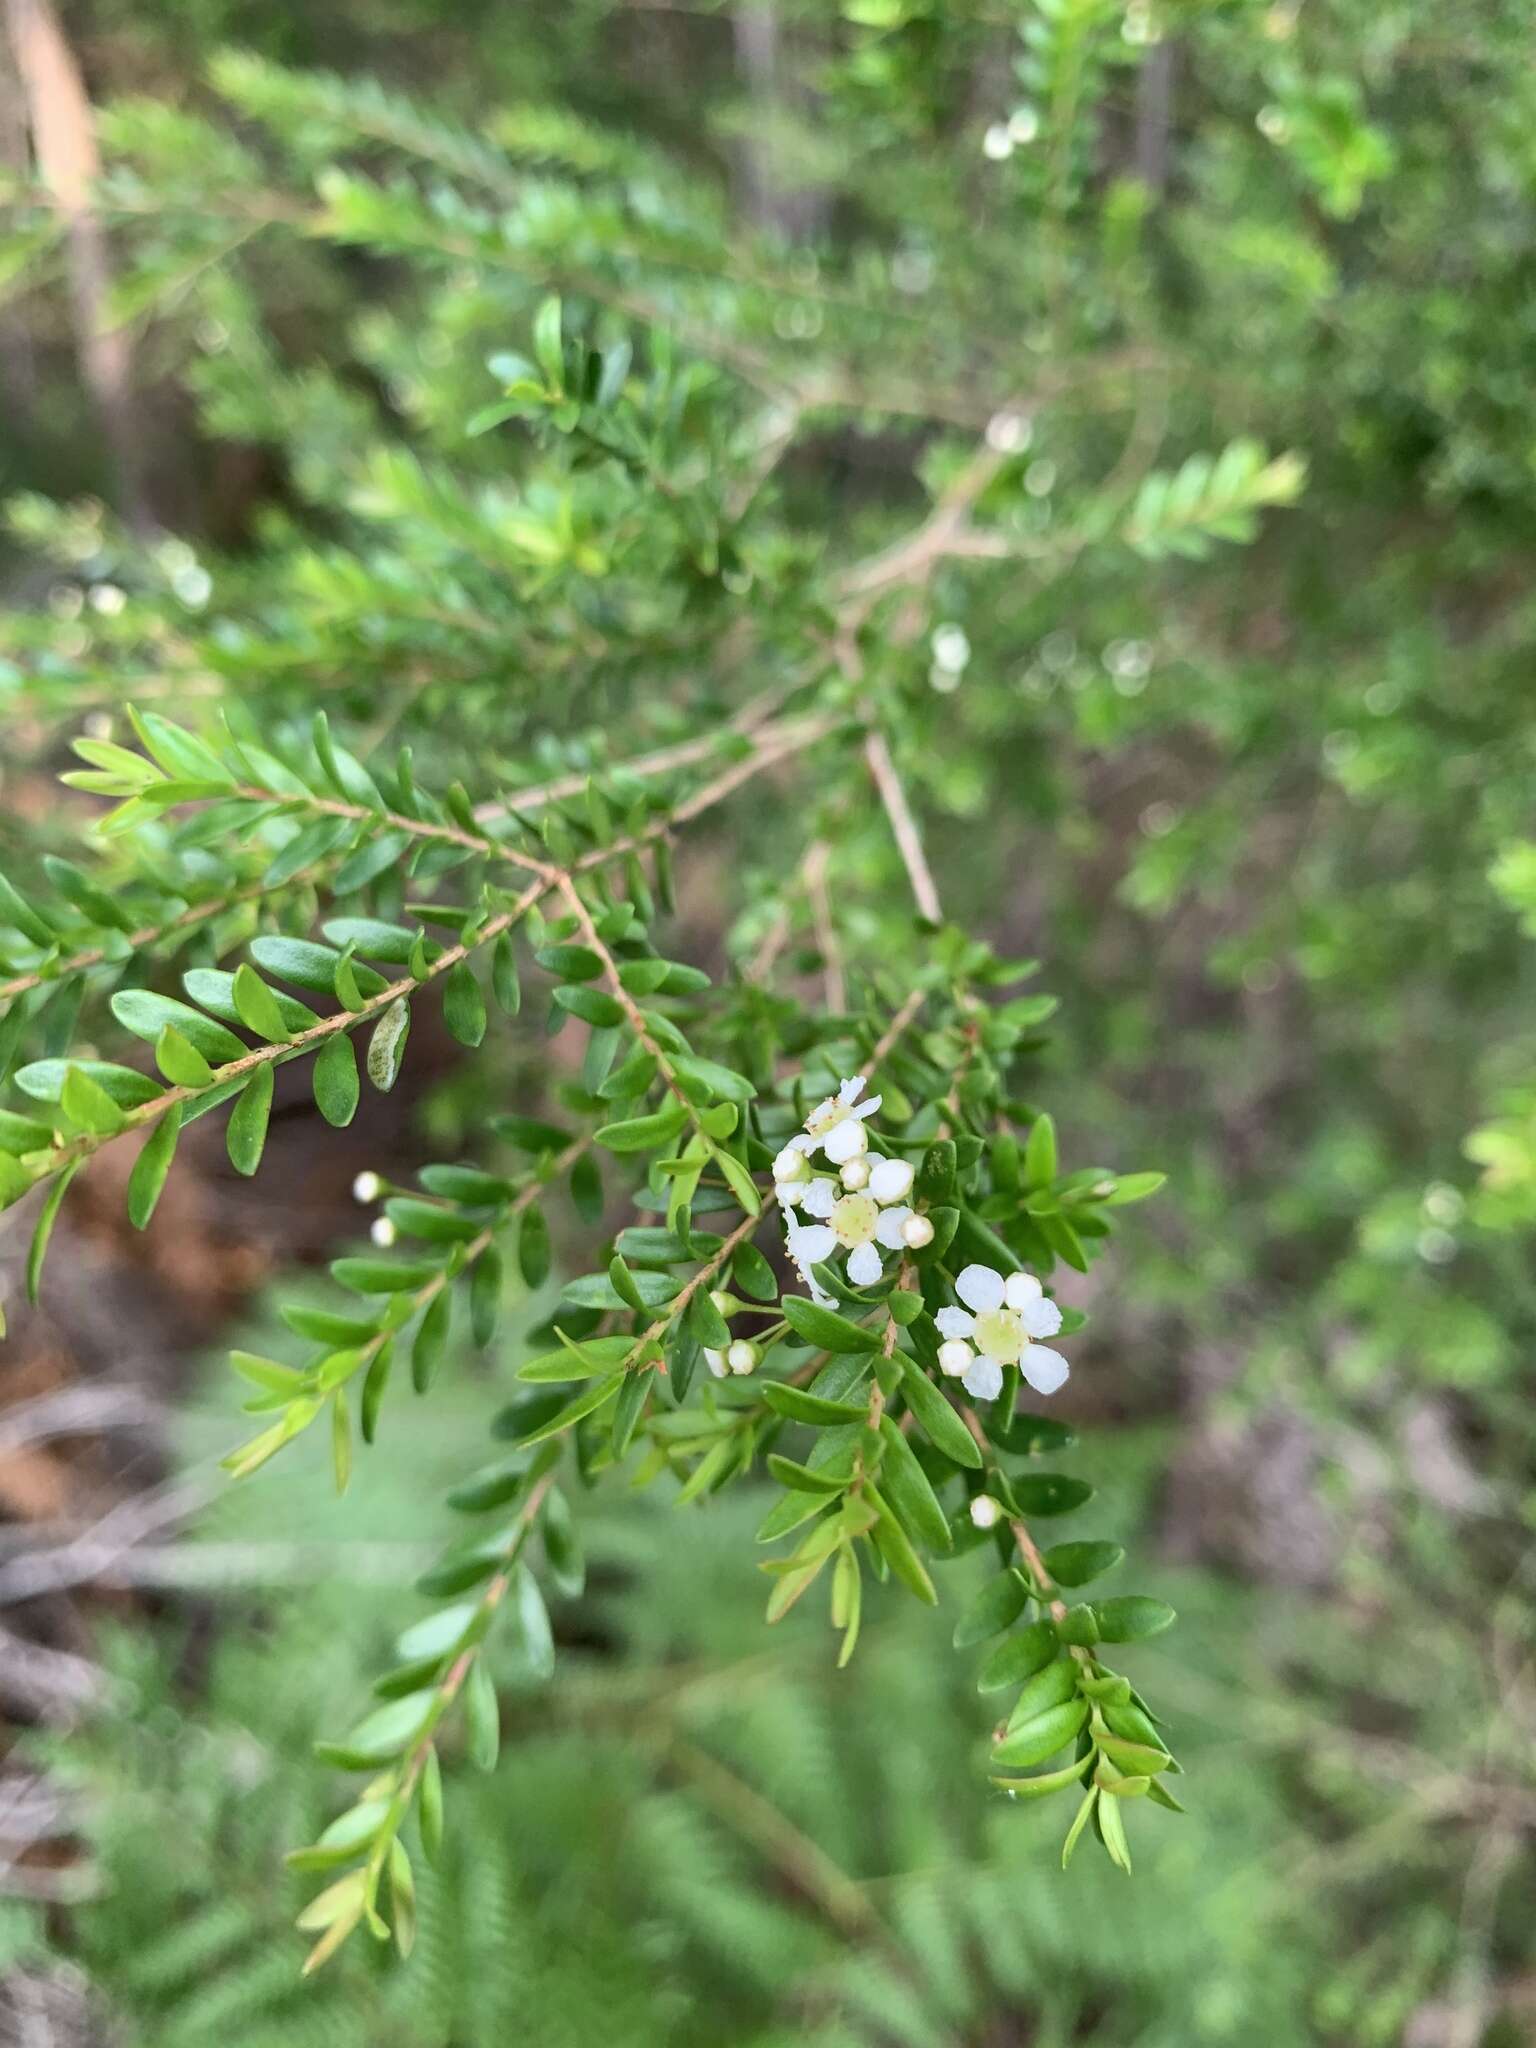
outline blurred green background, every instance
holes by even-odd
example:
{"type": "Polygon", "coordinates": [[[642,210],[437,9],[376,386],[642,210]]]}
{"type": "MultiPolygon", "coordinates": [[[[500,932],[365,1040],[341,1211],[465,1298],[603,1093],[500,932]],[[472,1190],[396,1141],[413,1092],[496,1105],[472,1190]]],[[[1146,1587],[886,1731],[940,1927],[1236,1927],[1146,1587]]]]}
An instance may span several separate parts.
{"type": "MultiPolygon", "coordinates": [[[[78,253],[30,198],[38,109],[19,59],[0,81],[6,212],[0,316],[0,490],[9,501],[0,664],[0,856],[48,838],[63,738],[135,695],[326,694],[334,718],[372,740],[462,720],[488,759],[583,766],[621,719],[644,745],[740,704],[718,593],[663,619],[624,618],[572,693],[565,665],[612,622],[578,597],[531,617],[475,565],[433,466],[494,481],[500,456],[464,430],[550,281],[716,344],[814,418],[776,480],[771,544],[788,587],[845,534],[862,554],[912,524],[986,392],[1029,394],[1006,484],[1020,567],[945,566],[906,663],[914,795],[950,910],[1006,951],[1040,953],[1061,1006],[1050,1093],[1073,1157],[1166,1168],[1172,1183],[1072,1297],[1094,1312],[1066,1406],[1094,1427],[1080,1456],[1181,1613],[1180,1631],[1128,1659],[1176,1723],[1191,1809],[1139,1845],[1133,1882],[1094,1862],[1056,1869],[1057,1816],[1000,1804],[977,1768],[987,1711],[939,1616],[881,1607],[851,1673],[835,1674],[819,1622],[762,1629],[749,1499],[688,1511],[609,1487],[588,1501],[589,1589],[557,1609],[558,1676],[498,1668],[509,1734],[495,1777],[455,1777],[452,1857],[423,1887],[421,1949],[407,1968],[358,1949],[301,1988],[282,1851],[326,1819],[332,1792],[307,1747],[362,1695],[442,1520],[437,1479],[463,1469],[503,1393],[466,1366],[406,1441],[373,1453],[343,1514],[304,1459],[229,1493],[211,1479],[234,1406],[212,1346],[262,1330],[269,1272],[344,1244],[351,1171],[472,1142],[497,1077],[451,1064],[340,1164],[297,1133],[260,1189],[195,1188],[179,1225],[218,1266],[212,1293],[163,1255],[143,1267],[90,1216],[74,1304],[28,1334],[0,1415],[4,1809],[0,1816],[0,2040],[67,2044],[677,2044],[677,2048],[1303,2048],[1511,2048],[1536,2037],[1531,1223],[1536,1220],[1532,548],[1536,531],[1536,28],[1520,0],[1148,5],[1136,0],[508,4],[97,2],[55,16],[98,118],[110,200],[95,286],[127,362],[92,355],[78,253]],[[1126,487],[1242,438],[1307,463],[1296,504],[1193,540],[1099,545],[1126,487]],[[148,1499],[148,1550],[105,1588],[72,1541],[148,1499]],[[103,1378],[141,1410],[39,1432],[25,1417],[103,1378]],[[472,253],[498,235],[526,273],[492,280],[472,253]],[[962,628],[968,660],[929,659],[941,628],[962,628]],[[284,227],[320,194],[326,233],[284,227]]],[[[746,811],[683,902],[696,954],[738,960],[760,939],[776,823],[746,811]]],[[[879,947],[888,859],[877,822],[842,819],[838,846],[853,942],[879,947]]],[[[36,31],[36,6],[9,0],[12,57],[36,31]]]]}

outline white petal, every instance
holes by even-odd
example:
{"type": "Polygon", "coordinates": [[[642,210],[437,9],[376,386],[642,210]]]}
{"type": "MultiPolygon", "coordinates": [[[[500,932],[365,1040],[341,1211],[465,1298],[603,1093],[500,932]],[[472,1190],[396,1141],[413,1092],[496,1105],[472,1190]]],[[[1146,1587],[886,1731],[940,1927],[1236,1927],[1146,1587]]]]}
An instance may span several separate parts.
{"type": "Polygon", "coordinates": [[[964,1375],[963,1385],[975,1399],[987,1401],[995,1400],[1001,1391],[1003,1383],[1003,1368],[996,1360],[980,1355],[964,1375]]]}
{"type": "Polygon", "coordinates": [[[849,1280],[857,1287],[868,1287],[877,1283],[883,1270],[880,1255],[873,1244],[863,1243],[849,1253],[846,1269],[849,1280]]]}
{"type": "Polygon", "coordinates": [[[810,1297],[815,1304],[824,1308],[835,1309],[837,1304],[834,1297],[819,1284],[813,1275],[806,1273],[801,1276],[805,1281],[810,1297]]]}
{"type": "Polygon", "coordinates": [[[1062,1311],[1055,1302],[1042,1297],[1025,1305],[1019,1314],[1023,1326],[1030,1336],[1038,1338],[1051,1336],[1060,1330],[1063,1320],[1062,1311]]]}
{"type": "Polygon", "coordinates": [[[837,1100],[843,1105],[847,1106],[857,1101],[866,1084],[864,1075],[854,1075],[840,1084],[837,1100]]]}
{"type": "Polygon", "coordinates": [[[1004,1298],[1004,1281],[1002,1275],[993,1269],[973,1263],[961,1271],[955,1282],[955,1291],[967,1306],[981,1313],[994,1311],[1002,1305],[1004,1298]]]}
{"type": "Polygon", "coordinates": [[[903,1201],[911,1190],[915,1176],[914,1169],[908,1161],[892,1158],[881,1158],[872,1165],[867,1183],[869,1192],[882,1204],[903,1201]]]}
{"type": "Polygon", "coordinates": [[[877,1096],[859,1104],[852,1110],[852,1116],[857,1119],[865,1119],[875,1114],[881,1106],[883,1097],[877,1096]]]}
{"type": "Polygon", "coordinates": [[[795,1226],[789,1233],[788,1247],[790,1255],[798,1265],[809,1266],[829,1258],[837,1248],[838,1240],[834,1231],[825,1225],[795,1226]]]}
{"type": "Polygon", "coordinates": [[[957,1339],[948,1341],[940,1346],[938,1352],[938,1362],[941,1370],[947,1377],[961,1377],[970,1369],[975,1355],[969,1344],[957,1339]]]}
{"type": "Polygon", "coordinates": [[[974,1317],[964,1309],[946,1306],[938,1311],[933,1319],[942,1338],[951,1339],[968,1337],[974,1329],[974,1317]]]}
{"type": "Polygon", "coordinates": [[[827,1158],[835,1165],[840,1165],[867,1149],[868,1139],[861,1123],[853,1116],[840,1121],[823,1139],[823,1149],[827,1158]]]}
{"type": "Polygon", "coordinates": [[[905,1206],[882,1210],[876,1225],[875,1236],[878,1243],[890,1249],[897,1250],[906,1248],[902,1230],[913,1212],[905,1206]]]}
{"type": "Polygon", "coordinates": [[[1044,1293],[1041,1284],[1034,1276],[1020,1272],[1009,1275],[1005,1281],[1004,1294],[1006,1305],[1014,1310],[1022,1310],[1032,1301],[1037,1299],[1044,1293]]]}
{"type": "Polygon", "coordinates": [[[775,1183],[774,1194],[779,1206],[784,1209],[791,1209],[799,1203],[805,1190],[805,1184],[801,1182],[780,1182],[775,1183]]]}
{"type": "Polygon", "coordinates": [[[1063,1385],[1069,1374],[1069,1365],[1065,1358],[1051,1348],[1032,1343],[1025,1348],[1020,1367],[1023,1377],[1038,1394],[1051,1395],[1063,1385]]]}
{"type": "Polygon", "coordinates": [[[818,1141],[807,1132],[803,1131],[795,1134],[787,1140],[787,1149],[794,1149],[800,1151],[808,1157],[815,1149],[818,1141]]]}
{"type": "Polygon", "coordinates": [[[823,1177],[812,1180],[806,1185],[799,1204],[807,1214],[824,1221],[830,1216],[838,1196],[838,1190],[830,1179],[823,1177]]]}
{"type": "Polygon", "coordinates": [[[728,1370],[722,1351],[705,1347],[703,1351],[704,1360],[711,1374],[717,1378],[724,1378],[728,1370]]]}

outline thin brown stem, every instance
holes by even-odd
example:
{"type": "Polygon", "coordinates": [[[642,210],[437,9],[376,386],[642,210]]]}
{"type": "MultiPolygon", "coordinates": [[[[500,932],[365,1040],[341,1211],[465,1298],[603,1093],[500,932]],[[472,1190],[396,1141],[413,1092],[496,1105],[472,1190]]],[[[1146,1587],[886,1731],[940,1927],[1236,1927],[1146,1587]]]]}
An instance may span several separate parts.
{"type": "Polygon", "coordinates": [[[942,912],[937,889],[922,846],[921,837],[884,735],[872,727],[865,741],[865,756],[883,805],[920,914],[931,923],[942,923],[942,912]]]}

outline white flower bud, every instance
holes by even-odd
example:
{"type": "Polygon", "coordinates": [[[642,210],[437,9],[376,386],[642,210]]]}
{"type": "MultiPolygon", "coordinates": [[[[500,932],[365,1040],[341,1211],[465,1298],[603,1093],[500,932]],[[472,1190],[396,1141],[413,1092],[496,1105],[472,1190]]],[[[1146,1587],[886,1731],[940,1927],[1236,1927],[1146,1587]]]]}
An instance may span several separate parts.
{"type": "Polygon", "coordinates": [[[727,1370],[725,1356],[718,1350],[704,1346],[703,1355],[707,1368],[714,1377],[723,1379],[727,1370]]]}
{"type": "Polygon", "coordinates": [[[991,1496],[983,1494],[975,1497],[970,1503],[969,1512],[973,1525],[979,1529],[986,1530],[995,1526],[1002,1517],[1001,1505],[991,1496]]]}
{"type": "Polygon", "coordinates": [[[395,1244],[397,1237],[397,1230],[395,1224],[389,1217],[382,1215],[374,1219],[370,1231],[371,1239],[376,1246],[387,1249],[395,1244]]]}
{"type": "Polygon", "coordinates": [[[1012,154],[1013,141],[1005,124],[997,123],[989,127],[984,134],[982,146],[984,153],[989,160],[1002,161],[1012,154]]]}
{"type": "Polygon", "coordinates": [[[837,1124],[823,1140],[823,1149],[828,1160],[839,1167],[868,1150],[869,1138],[863,1121],[856,1117],[847,1117],[837,1124]]]}
{"type": "Polygon", "coordinates": [[[973,1360],[973,1353],[969,1344],[959,1339],[945,1341],[939,1348],[938,1361],[941,1371],[948,1377],[959,1378],[968,1370],[973,1360]]]}
{"type": "Polygon", "coordinates": [[[811,1171],[810,1162],[805,1152],[798,1147],[791,1145],[785,1147],[777,1156],[773,1165],[773,1177],[776,1182],[796,1183],[808,1177],[811,1171]]]}
{"type": "Polygon", "coordinates": [[[716,1289],[711,1292],[710,1299],[712,1304],[723,1317],[728,1317],[739,1304],[733,1296],[724,1290],[716,1289]]]}
{"type": "Polygon", "coordinates": [[[376,1172],[366,1171],[359,1173],[354,1179],[352,1190],[354,1199],[361,1204],[370,1204],[378,1199],[383,1190],[383,1181],[376,1172]]]}
{"type": "Polygon", "coordinates": [[[903,1226],[902,1235],[904,1244],[910,1249],[920,1249],[932,1242],[934,1235],[934,1226],[927,1216],[914,1213],[903,1226]]]}
{"type": "Polygon", "coordinates": [[[756,1345],[744,1339],[738,1339],[731,1343],[725,1354],[726,1363],[733,1374],[748,1375],[754,1371],[759,1361],[759,1353],[756,1345]]]}
{"type": "Polygon", "coordinates": [[[840,1178],[844,1187],[851,1191],[857,1191],[866,1187],[871,1177],[871,1170],[866,1158],[862,1156],[857,1156],[845,1163],[840,1170],[840,1178]]]}

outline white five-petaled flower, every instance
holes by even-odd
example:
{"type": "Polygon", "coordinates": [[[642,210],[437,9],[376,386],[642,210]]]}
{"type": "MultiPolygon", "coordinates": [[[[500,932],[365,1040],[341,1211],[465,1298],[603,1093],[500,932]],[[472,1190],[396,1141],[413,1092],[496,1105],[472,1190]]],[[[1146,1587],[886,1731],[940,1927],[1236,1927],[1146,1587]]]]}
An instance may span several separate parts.
{"type": "Polygon", "coordinates": [[[957,1276],[954,1289],[966,1307],[945,1307],[934,1318],[944,1343],[939,1354],[942,1371],[962,1379],[966,1389],[976,1400],[995,1400],[1002,1389],[1004,1366],[1017,1364],[1025,1381],[1044,1396],[1056,1392],[1069,1375],[1068,1363],[1058,1352],[1032,1340],[1055,1334],[1063,1323],[1060,1308],[1044,1296],[1039,1280],[1020,1272],[1005,1276],[991,1268],[972,1263],[957,1276]]]}
{"type": "Polygon", "coordinates": [[[862,1123],[880,1108],[881,1098],[876,1096],[860,1102],[866,1083],[862,1075],[855,1075],[841,1084],[837,1096],[823,1099],[805,1119],[804,1136],[790,1142],[807,1151],[820,1148],[834,1165],[839,1166],[868,1149],[868,1137],[862,1123]]]}

